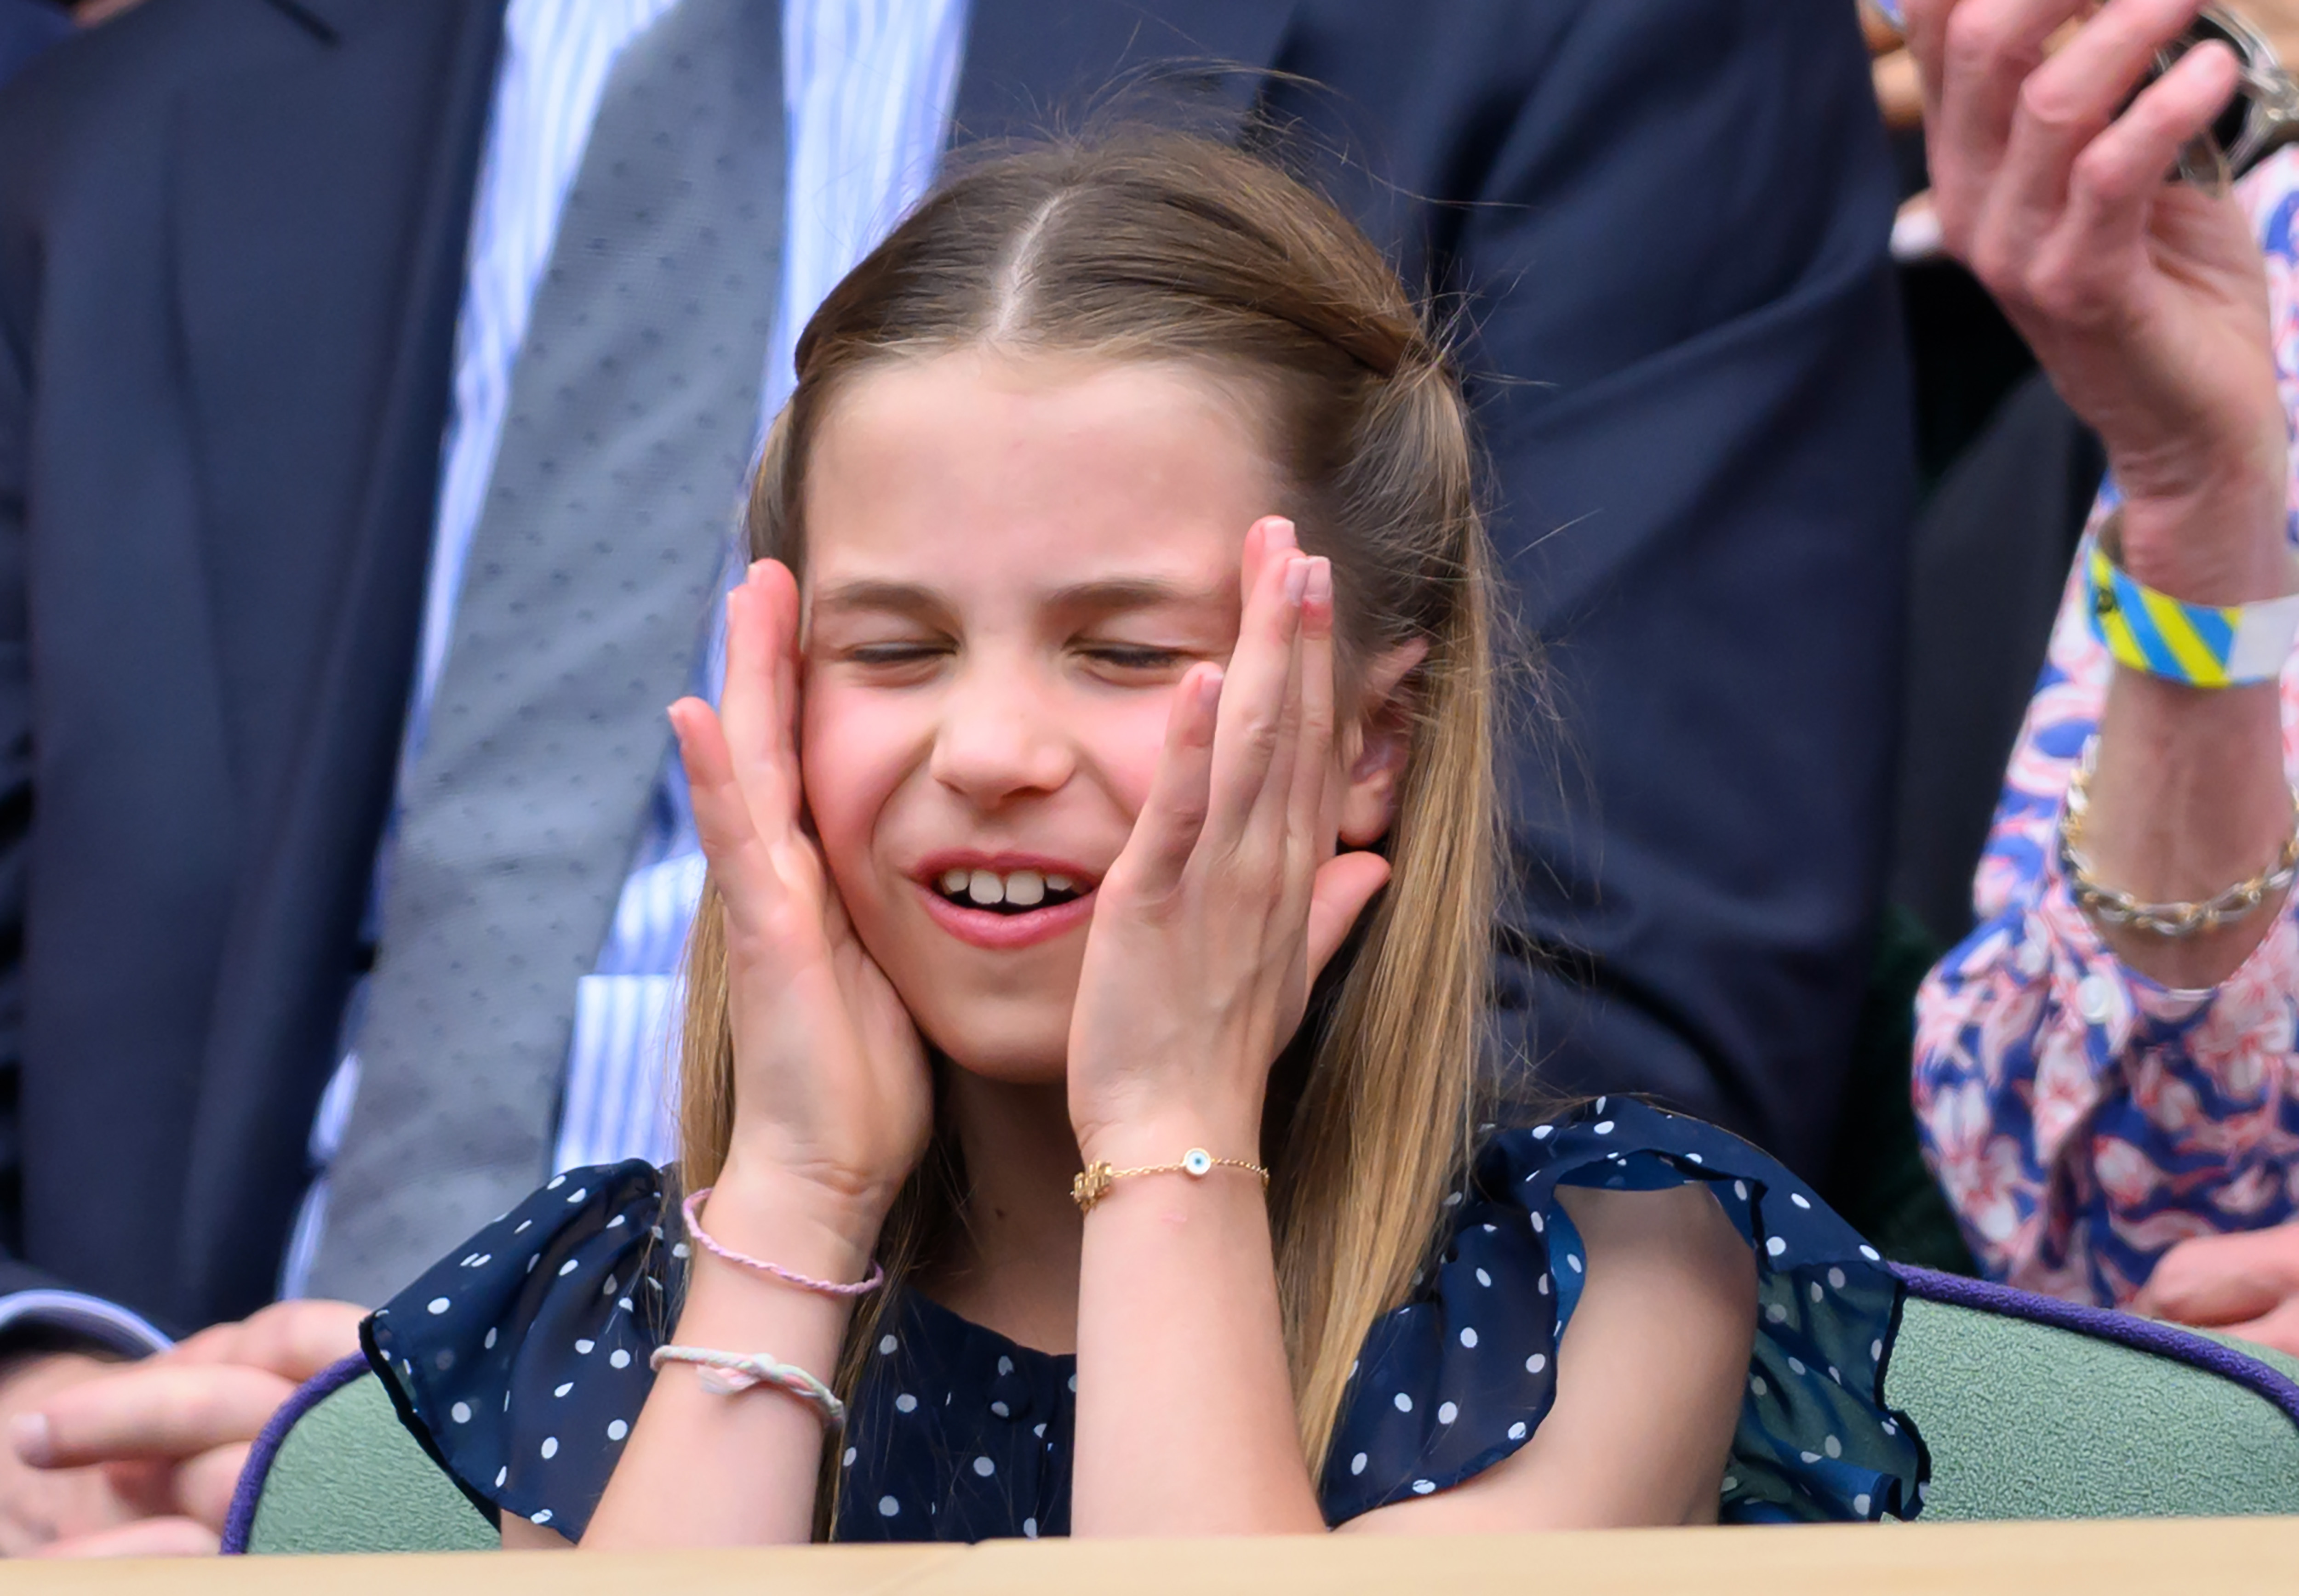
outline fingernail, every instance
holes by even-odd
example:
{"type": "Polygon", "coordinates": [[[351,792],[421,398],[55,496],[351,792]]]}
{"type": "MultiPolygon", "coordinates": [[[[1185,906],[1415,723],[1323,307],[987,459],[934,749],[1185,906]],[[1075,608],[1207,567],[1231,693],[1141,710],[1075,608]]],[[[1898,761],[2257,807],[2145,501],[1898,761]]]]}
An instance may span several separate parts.
{"type": "Polygon", "coordinates": [[[1201,701],[1207,705],[1217,704],[1222,687],[1224,680],[1224,673],[1220,666],[1211,666],[1201,678],[1198,690],[1201,701]]]}
{"type": "Polygon", "coordinates": [[[18,1459],[29,1467],[46,1467],[54,1454],[52,1427],[45,1413],[30,1412],[15,1416],[10,1422],[10,1441],[18,1459]]]}
{"type": "Polygon", "coordinates": [[[1272,549],[1295,549],[1299,547],[1294,524],[1289,519],[1282,517],[1270,517],[1267,521],[1266,542],[1272,549]]]}
{"type": "Polygon", "coordinates": [[[1304,597],[1310,576],[1310,561],[1301,558],[1289,560],[1284,577],[1284,591],[1287,602],[1298,605],[1304,597]]]}
{"type": "Polygon", "coordinates": [[[1323,557],[1315,557],[1309,560],[1309,573],[1307,583],[1306,594],[1308,600],[1321,606],[1331,605],[1332,592],[1330,560],[1323,557]]]}

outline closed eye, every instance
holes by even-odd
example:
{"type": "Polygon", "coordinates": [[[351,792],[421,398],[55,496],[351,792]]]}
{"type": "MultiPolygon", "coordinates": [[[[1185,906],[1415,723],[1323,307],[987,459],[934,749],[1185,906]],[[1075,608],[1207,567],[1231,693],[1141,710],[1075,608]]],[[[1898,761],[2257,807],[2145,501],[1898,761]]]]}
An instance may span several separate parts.
{"type": "Polygon", "coordinates": [[[947,644],[922,641],[904,641],[858,645],[845,650],[845,657],[853,662],[867,665],[902,665],[944,655],[950,651],[947,644]]]}
{"type": "Polygon", "coordinates": [[[1080,651],[1090,660],[1114,670],[1129,673],[1147,673],[1170,671],[1190,658],[1178,649],[1145,646],[1110,644],[1097,644],[1085,647],[1080,651]]]}

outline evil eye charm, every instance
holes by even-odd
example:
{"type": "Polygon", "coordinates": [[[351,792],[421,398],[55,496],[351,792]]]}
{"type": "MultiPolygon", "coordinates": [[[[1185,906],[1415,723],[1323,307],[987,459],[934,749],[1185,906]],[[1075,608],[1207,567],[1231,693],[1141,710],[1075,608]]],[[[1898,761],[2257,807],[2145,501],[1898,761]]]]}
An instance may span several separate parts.
{"type": "Polygon", "coordinates": [[[1183,1171],[1194,1178],[1200,1178],[1208,1174],[1214,1166],[1214,1161],[1208,1152],[1202,1148],[1191,1148],[1185,1153],[1181,1162],[1183,1171]]]}

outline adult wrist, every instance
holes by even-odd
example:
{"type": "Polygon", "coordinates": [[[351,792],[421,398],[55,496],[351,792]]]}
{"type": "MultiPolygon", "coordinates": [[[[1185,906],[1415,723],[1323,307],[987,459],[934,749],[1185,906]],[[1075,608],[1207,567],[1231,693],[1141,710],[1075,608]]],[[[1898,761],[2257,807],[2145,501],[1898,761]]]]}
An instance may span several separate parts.
{"type": "Polygon", "coordinates": [[[2281,497],[2244,493],[2176,501],[2129,500],[2117,514],[2111,556],[2124,571],[2143,584],[2186,603],[2213,606],[2246,604],[2280,598],[2299,590],[2299,566],[2289,545],[2281,497]]]}

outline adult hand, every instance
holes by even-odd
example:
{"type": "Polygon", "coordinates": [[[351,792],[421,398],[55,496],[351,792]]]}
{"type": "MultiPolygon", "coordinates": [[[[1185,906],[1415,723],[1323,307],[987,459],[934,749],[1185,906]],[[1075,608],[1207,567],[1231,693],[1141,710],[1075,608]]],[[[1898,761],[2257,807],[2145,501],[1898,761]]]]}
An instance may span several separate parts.
{"type": "Polygon", "coordinates": [[[2299,1221],[2265,1229],[2197,1237],[2178,1244],[2164,1253],[2145,1285],[2127,1306],[2135,1313],[2211,1328],[2299,1356],[2299,1221]]]}
{"type": "Polygon", "coordinates": [[[1386,860],[1368,852],[1336,853],[1332,752],[1334,734],[1333,601],[1329,562],[1300,554],[1290,521],[1266,517],[1248,532],[1241,573],[1244,602],[1239,640],[1226,669],[1199,665],[1178,684],[1160,765],[1126,845],[1099,885],[1069,1041],[1069,1109],[1087,1159],[1171,1158],[1195,1144],[1223,1158],[1256,1155],[1268,1070],[1301,1021],[1310,985],[1389,874],[1386,860]]]}
{"type": "Polygon", "coordinates": [[[1995,295],[2071,408],[2100,434],[2125,504],[2123,558],[2135,576],[2193,602],[2239,602],[2287,591],[2290,581],[2282,533],[2287,428],[2276,386],[2263,266],[2242,208],[2232,197],[2165,180],[2180,152],[2231,100],[2239,75],[2235,57],[2216,43],[2197,48],[2133,97],[2157,54],[2194,20],[2201,0],[2110,0],[2046,56],[2046,39],[2089,10],[2093,0],[1906,0],[1908,42],[1922,70],[1929,161],[1943,240],[1995,295]]]}
{"type": "Polygon", "coordinates": [[[0,1410],[7,1413],[11,1456],[0,1469],[0,1534],[9,1555],[86,1556],[194,1554],[216,1551],[234,1487],[256,1434],[294,1389],[334,1361],[358,1351],[357,1327],[367,1310],[344,1302],[299,1301],[275,1304],[244,1321],[211,1327],[163,1353],[129,1364],[64,1354],[28,1360],[0,1386],[0,1410]]]}
{"type": "Polygon", "coordinates": [[[700,834],[724,915],[736,1080],[734,1142],[719,1186],[722,1196],[797,1203],[867,1254],[886,1207],[924,1149],[931,1122],[931,1087],[919,1037],[895,989],[859,942],[802,818],[803,796],[797,744],[800,598],[793,574],[777,561],[759,561],[727,599],[727,670],[721,712],[693,698],[671,707],[700,834]]]}

